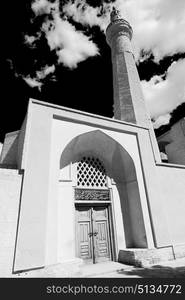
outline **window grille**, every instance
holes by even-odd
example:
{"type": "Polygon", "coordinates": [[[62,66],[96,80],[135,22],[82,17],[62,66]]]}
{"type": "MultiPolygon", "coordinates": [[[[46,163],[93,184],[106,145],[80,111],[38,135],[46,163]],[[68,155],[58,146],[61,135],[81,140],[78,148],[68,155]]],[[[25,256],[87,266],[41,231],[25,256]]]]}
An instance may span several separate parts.
{"type": "Polygon", "coordinates": [[[97,158],[92,157],[88,156],[89,157],[84,157],[78,162],[77,169],[77,186],[86,187],[103,188],[107,187],[107,180],[106,171],[101,161],[97,158]]]}

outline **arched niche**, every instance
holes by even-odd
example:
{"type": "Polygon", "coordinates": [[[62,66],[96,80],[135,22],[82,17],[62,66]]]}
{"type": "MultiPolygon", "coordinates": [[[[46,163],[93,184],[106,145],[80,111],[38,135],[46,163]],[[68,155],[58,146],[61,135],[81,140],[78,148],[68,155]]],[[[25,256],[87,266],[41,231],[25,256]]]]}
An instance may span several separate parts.
{"type": "MultiPolygon", "coordinates": [[[[124,232],[123,237],[125,241],[126,248],[147,248],[147,242],[145,229],[142,210],[139,190],[135,165],[133,159],[125,148],[115,140],[100,130],[96,130],[79,135],[71,140],[62,153],[60,160],[60,170],[62,170],[72,164],[72,165],[78,162],[82,155],[91,155],[99,158],[105,165],[107,174],[109,177],[115,184],[118,192],[123,223],[124,232]]],[[[117,231],[116,227],[114,231],[117,231]]]]}

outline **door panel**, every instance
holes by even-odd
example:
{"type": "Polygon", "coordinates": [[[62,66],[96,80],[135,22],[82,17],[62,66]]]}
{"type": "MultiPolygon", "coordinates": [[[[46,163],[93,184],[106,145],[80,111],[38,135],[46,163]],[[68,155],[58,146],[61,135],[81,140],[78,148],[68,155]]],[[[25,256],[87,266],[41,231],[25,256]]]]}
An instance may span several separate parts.
{"type": "Polygon", "coordinates": [[[76,206],[77,230],[77,239],[78,257],[82,258],[86,262],[91,262],[95,263],[97,262],[111,260],[110,234],[109,233],[109,224],[108,207],[104,206],[76,206]]]}
{"type": "Polygon", "coordinates": [[[90,233],[92,230],[91,210],[91,208],[87,207],[79,207],[76,209],[77,215],[77,243],[78,253],[78,257],[82,258],[82,259],[91,261],[93,258],[92,240],[91,237],[90,233]]]}
{"type": "Polygon", "coordinates": [[[93,212],[93,220],[95,223],[95,232],[97,233],[94,238],[95,238],[96,258],[96,262],[109,260],[111,259],[110,244],[110,239],[108,217],[108,208],[106,207],[94,207],[93,212]]]}

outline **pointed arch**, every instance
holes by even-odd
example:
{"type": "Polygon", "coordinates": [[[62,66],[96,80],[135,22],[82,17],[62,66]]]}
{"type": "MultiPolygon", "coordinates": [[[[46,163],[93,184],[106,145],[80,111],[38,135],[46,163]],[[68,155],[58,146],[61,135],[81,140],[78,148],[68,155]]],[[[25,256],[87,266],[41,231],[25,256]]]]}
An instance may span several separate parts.
{"type": "Polygon", "coordinates": [[[79,135],[71,140],[62,153],[60,160],[60,169],[64,168],[71,163],[73,164],[79,161],[82,155],[92,155],[98,157],[104,164],[106,168],[108,176],[113,179],[116,185],[119,196],[120,205],[123,222],[125,241],[127,248],[147,248],[147,244],[146,235],[141,204],[140,194],[137,179],[135,164],[131,156],[123,146],[107,134],[100,130],[94,130],[79,135]]]}
{"type": "Polygon", "coordinates": [[[66,166],[70,163],[74,163],[78,161],[82,154],[90,154],[98,157],[102,160],[106,167],[107,171],[117,182],[132,181],[136,179],[136,175],[135,166],[132,158],[125,148],[115,140],[104,132],[100,130],[96,130],[81,134],[71,140],[62,153],[60,160],[60,170],[66,166]],[[119,159],[120,164],[115,163],[119,159]]]}

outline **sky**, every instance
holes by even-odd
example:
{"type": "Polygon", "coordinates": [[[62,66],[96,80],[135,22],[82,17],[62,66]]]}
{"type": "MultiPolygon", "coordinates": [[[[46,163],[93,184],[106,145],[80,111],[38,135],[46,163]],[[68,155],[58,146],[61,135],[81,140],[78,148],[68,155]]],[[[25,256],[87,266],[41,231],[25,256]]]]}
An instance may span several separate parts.
{"type": "Polygon", "coordinates": [[[62,0],[26,0],[22,1],[3,1],[2,10],[6,17],[6,23],[2,18],[1,31],[1,90],[0,142],[2,143],[5,133],[20,129],[22,123],[25,116],[29,97],[44,101],[113,118],[113,97],[111,53],[105,38],[105,30],[110,21],[110,12],[113,5],[120,10],[123,17],[130,22],[134,32],[132,40],[132,44],[145,100],[149,110],[156,132],[160,132],[165,124],[171,124],[181,117],[185,117],[185,0],[179,0],[62,0]]]}

